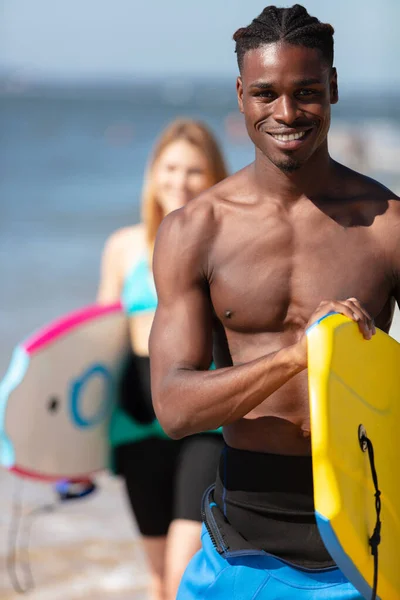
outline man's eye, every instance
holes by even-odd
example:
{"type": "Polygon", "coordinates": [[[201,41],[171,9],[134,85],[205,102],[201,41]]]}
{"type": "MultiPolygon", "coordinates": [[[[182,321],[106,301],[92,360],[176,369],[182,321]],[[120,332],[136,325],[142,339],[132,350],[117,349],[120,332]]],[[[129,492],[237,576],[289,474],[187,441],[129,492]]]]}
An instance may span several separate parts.
{"type": "Polygon", "coordinates": [[[257,97],[272,99],[274,96],[273,92],[267,91],[259,91],[261,92],[256,92],[254,95],[257,97]]]}
{"type": "Polygon", "coordinates": [[[317,90],[311,89],[302,89],[297,92],[297,95],[301,97],[307,97],[315,95],[318,95],[319,92],[317,90]]]}

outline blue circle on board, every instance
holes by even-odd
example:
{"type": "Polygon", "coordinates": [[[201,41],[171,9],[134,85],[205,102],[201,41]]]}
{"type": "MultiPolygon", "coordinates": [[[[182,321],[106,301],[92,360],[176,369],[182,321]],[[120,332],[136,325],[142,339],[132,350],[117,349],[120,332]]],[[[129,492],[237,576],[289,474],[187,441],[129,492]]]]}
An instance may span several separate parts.
{"type": "Polygon", "coordinates": [[[111,374],[107,368],[101,364],[94,364],[86,370],[80,378],[73,381],[71,386],[70,401],[71,420],[77,426],[84,429],[96,426],[104,420],[108,415],[111,405],[113,385],[113,379],[111,374]],[[97,411],[90,417],[83,415],[81,406],[84,391],[87,384],[94,377],[101,377],[104,381],[106,389],[104,400],[100,405],[97,411]]]}

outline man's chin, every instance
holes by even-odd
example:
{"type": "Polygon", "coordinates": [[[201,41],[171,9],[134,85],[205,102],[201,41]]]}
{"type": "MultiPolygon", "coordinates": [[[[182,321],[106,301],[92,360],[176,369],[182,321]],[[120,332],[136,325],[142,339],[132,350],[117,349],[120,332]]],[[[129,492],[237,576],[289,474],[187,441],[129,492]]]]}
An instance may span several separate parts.
{"type": "Polygon", "coordinates": [[[278,161],[274,162],[275,166],[280,170],[285,173],[289,174],[294,172],[298,170],[302,165],[303,164],[299,161],[291,159],[285,159],[287,160],[278,161]]]}

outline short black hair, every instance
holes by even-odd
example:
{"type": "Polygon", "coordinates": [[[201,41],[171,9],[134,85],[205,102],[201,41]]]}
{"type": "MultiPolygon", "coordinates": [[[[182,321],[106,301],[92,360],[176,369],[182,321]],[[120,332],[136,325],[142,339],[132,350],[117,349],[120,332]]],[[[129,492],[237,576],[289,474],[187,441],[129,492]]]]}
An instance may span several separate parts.
{"type": "Polygon", "coordinates": [[[334,50],[333,34],[335,29],[329,24],[320,22],[316,17],[312,17],[303,6],[296,4],[289,8],[279,8],[275,6],[267,6],[258,17],[253,20],[251,24],[244,28],[240,28],[234,33],[233,38],[236,43],[236,50],[239,70],[241,70],[245,53],[249,50],[258,48],[262,45],[282,41],[289,44],[318,49],[331,68],[333,64],[334,50]]]}

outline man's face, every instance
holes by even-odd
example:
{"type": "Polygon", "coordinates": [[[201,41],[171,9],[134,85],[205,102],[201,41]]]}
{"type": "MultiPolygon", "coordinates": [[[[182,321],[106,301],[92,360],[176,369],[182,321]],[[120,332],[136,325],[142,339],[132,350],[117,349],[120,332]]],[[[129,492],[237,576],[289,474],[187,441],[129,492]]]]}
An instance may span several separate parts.
{"type": "Polygon", "coordinates": [[[306,162],[326,139],[330,124],[330,105],[337,102],[337,93],[336,72],[323,59],[319,50],[279,42],[264,45],[254,50],[247,51],[244,57],[241,75],[238,79],[237,84],[239,107],[244,114],[248,134],[255,145],[272,163],[284,172],[293,172],[306,162]]]}

